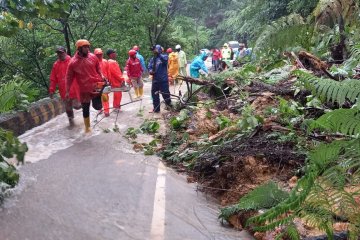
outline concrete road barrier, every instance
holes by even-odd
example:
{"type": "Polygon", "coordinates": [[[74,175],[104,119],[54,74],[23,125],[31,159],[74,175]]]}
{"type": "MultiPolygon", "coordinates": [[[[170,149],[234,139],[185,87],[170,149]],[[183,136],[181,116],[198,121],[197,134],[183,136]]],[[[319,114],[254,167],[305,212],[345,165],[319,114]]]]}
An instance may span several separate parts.
{"type": "Polygon", "coordinates": [[[8,130],[13,131],[16,136],[18,136],[22,134],[26,131],[42,124],[50,120],[56,116],[65,112],[65,106],[61,99],[52,99],[46,98],[38,101],[30,105],[28,111],[20,111],[13,113],[0,114],[0,128],[8,130]]]}

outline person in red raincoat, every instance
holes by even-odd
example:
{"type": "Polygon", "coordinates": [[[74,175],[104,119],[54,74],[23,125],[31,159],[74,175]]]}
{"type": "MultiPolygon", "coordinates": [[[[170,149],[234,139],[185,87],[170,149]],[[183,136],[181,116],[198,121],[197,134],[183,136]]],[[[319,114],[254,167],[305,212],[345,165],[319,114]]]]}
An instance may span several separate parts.
{"type": "Polygon", "coordinates": [[[90,126],[90,101],[94,109],[98,110],[102,110],[101,95],[95,92],[96,87],[99,82],[103,83],[105,79],[101,72],[99,60],[97,58],[94,54],[90,53],[90,44],[86,39],[81,39],[76,42],[76,46],[77,50],[75,54],[72,58],[70,62],[67,70],[66,79],[66,97],[69,98],[70,88],[74,80],[78,83],[80,92],[80,101],[82,105],[85,130],[86,133],[91,131],[90,126]]]}
{"type": "Polygon", "coordinates": [[[74,82],[71,87],[69,95],[69,100],[66,100],[65,95],[66,97],[66,80],[65,80],[67,68],[70,62],[71,57],[67,54],[65,49],[63,46],[59,46],[56,50],[57,55],[57,59],[53,65],[50,76],[50,80],[49,93],[51,99],[53,98],[57,85],[59,90],[60,96],[64,103],[65,103],[66,111],[69,120],[70,126],[74,126],[74,116],[73,107],[77,109],[81,108],[78,100],[79,96],[79,92],[78,85],[74,82]]]}
{"type": "Polygon", "coordinates": [[[136,98],[141,98],[143,95],[143,89],[144,83],[143,85],[142,77],[143,69],[140,61],[137,57],[136,54],[137,54],[136,50],[131,50],[128,52],[129,58],[126,63],[127,74],[130,80],[131,80],[131,84],[134,88],[136,98]]]}
{"type": "Polygon", "coordinates": [[[214,62],[214,70],[216,71],[218,70],[221,56],[221,54],[220,50],[216,48],[215,50],[214,48],[212,59],[214,62]]]}
{"type": "MultiPolygon", "coordinates": [[[[95,48],[94,51],[94,53],[98,59],[100,63],[101,72],[106,79],[108,79],[108,62],[107,60],[103,58],[103,52],[101,48],[95,48]]],[[[108,93],[103,93],[102,96],[102,103],[104,110],[105,117],[108,117],[109,115],[109,98],[108,93]]]]}
{"type": "MultiPolygon", "coordinates": [[[[108,79],[110,83],[112,88],[117,88],[121,87],[124,83],[124,78],[122,77],[122,73],[118,63],[116,60],[117,54],[116,56],[116,52],[112,49],[108,49],[106,53],[109,58],[108,63],[108,79]]],[[[113,107],[114,109],[115,107],[115,111],[119,111],[122,97],[122,92],[114,92],[113,107]]]]}

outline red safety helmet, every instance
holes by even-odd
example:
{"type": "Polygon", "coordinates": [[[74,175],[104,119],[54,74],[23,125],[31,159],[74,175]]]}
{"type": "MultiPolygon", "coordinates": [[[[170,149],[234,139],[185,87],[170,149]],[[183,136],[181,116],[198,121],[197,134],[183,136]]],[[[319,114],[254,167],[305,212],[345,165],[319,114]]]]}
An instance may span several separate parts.
{"type": "Polygon", "coordinates": [[[172,48],[169,48],[165,51],[168,53],[172,53],[173,52],[172,48]]]}
{"type": "Polygon", "coordinates": [[[133,48],[133,50],[138,51],[139,51],[139,48],[136,44],[133,48]]]}
{"type": "Polygon", "coordinates": [[[137,52],[135,52],[137,51],[133,49],[128,52],[129,56],[135,56],[137,52]]]}

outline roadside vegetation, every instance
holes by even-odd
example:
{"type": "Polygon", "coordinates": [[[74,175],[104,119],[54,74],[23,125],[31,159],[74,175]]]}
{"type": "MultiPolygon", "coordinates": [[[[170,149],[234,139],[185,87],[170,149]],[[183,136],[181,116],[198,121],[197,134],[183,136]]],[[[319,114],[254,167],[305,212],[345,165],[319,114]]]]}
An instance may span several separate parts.
{"type": "MultiPolygon", "coordinates": [[[[187,171],[189,182],[198,182],[201,190],[217,197],[223,207],[218,215],[221,220],[239,229],[248,229],[258,239],[299,239],[307,237],[357,239],[360,234],[360,193],[359,102],[360,88],[358,64],[360,60],[359,0],[308,0],[262,1],[258,0],[192,1],[65,1],[50,2],[42,1],[26,2],[8,1],[0,21],[0,94],[0,112],[26,108],[26,104],[46,95],[49,71],[55,58],[54,45],[65,45],[72,54],[74,42],[79,38],[88,38],[94,46],[106,48],[111,47],[119,50],[122,63],[126,58],[126,50],[135,44],[140,45],[143,55],[150,57],[148,47],[157,42],[168,48],[180,43],[189,56],[197,54],[199,49],[218,47],[230,40],[237,40],[253,48],[253,56],[247,59],[238,59],[234,66],[220,73],[214,73],[203,79],[181,78],[180,80],[200,87],[195,91],[190,91],[176,109],[163,115],[167,129],[166,134],[158,134],[159,122],[151,120],[146,121],[138,128],[127,129],[126,136],[135,140],[142,133],[155,134],[155,140],[142,145],[133,140],[134,148],[148,155],[156,153],[168,164],[180,171],[187,171]]],[[[16,153],[22,161],[26,149],[10,133],[0,132],[2,148],[0,163],[7,167],[0,176],[5,188],[14,186],[19,177],[4,160],[16,153]]]]}
{"type": "Polygon", "coordinates": [[[24,161],[24,157],[27,150],[26,144],[20,142],[11,132],[0,129],[0,204],[1,204],[5,196],[9,193],[8,190],[16,186],[19,181],[19,176],[14,165],[17,164],[22,164],[24,161]]]}
{"type": "Polygon", "coordinates": [[[217,32],[223,24],[228,32],[236,33],[253,47],[256,57],[245,60],[241,59],[234,67],[200,80],[188,78],[181,78],[189,84],[201,86],[202,90],[195,93],[189,101],[185,100],[178,107],[178,111],[164,114],[168,130],[161,138],[162,145],[155,148],[164,161],[178,170],[188,172],[188,181],[197,182],[201,190],[217,197],[224,207],[220,210],[219,219],[239,229],[247,228],[258,239],[300,239],[308,237],[335,239],[357,239],[360,233],[359,222],[360,187],[359,176],[359,115],[358,98],[360,94],[358,68],[360,47],[358,43],[359,6],[357,1],[283,1],[279,3],[255,1],[259,4],[242,1],[237,3],[239,7],[227,10],[217,32]]]}

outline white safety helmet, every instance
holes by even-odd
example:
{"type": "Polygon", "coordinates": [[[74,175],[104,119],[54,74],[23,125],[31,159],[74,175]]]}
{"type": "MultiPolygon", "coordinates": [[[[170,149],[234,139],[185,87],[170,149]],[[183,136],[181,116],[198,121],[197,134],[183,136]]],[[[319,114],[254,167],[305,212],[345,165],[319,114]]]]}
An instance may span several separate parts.
{"type": "Polygon", "coordinates": [[[181,49],[181,47],[178,43],[178,45],[176,45],[175,49],[181,49]]]}

